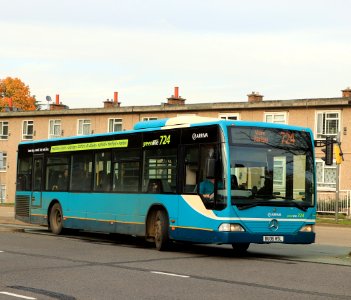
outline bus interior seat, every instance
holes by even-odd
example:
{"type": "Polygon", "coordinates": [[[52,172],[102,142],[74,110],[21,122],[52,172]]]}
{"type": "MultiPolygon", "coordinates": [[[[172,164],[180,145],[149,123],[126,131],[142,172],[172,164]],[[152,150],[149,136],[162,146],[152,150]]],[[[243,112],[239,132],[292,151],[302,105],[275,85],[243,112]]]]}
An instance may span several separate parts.
{"type": "Polygon", "coordinates": [[[99,190],[104,191],[108,191],[110,188],[110,179],[109,175],[102,171],[100,171],[99,174],[99,183],[97,187],[99,190]]]}
{"type": "Polygon", "coordinates": [[[149,179],[147,192],[150,193],[162,193],[162,183],[161,179],[149,179]]]}
{"type": "Polygon", "coordinates": [[[237,189],[239,188],[238,181],[236,175],[231,175],[231,189],[237,189]]]}
{"type": "Polygon", "coordinates": [[[197,185],[195,184],[187,184],[186,186],[185,184],[184,192],[187,193],[196,193],[197,185]]]}
{"type": "Polygon", "coordinates": [[[165,193],[172,193],[172,189],[168,181],[167,180],[163,180],[161,181],[162,187],[162,191],[165,193]]]}

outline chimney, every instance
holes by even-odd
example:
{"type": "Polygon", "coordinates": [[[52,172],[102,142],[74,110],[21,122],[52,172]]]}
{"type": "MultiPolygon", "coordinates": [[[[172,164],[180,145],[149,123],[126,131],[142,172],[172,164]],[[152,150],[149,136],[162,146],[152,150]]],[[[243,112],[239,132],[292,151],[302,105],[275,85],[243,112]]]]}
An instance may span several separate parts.
{"type": "Polygon", "coordinates": [[[48,109],[53,110],[60,110],[69,109],[69,107],[65,105],[62,104],[59,99],[59,94],[56,94],[56,99],[55,103],[50,104],[50,108],[48,109]]]}
{"type": "Polygon", "coordinates": [[[174,98],[178,99],[179,97],[179,87],[174,87],[174,98]]]}
{"type": "Polygon", "coordinates": [[[173,95],[169,98],[167,98],[168,102],[167,101],[167,105],[184,105],[185,99],[180,96],[179,95],[179,87],[174,87],[174,95],[173,95]]]}
{"type": "Polygon", "coordinates": [[[347,89],[342,90],[342,97],[345,98],[350,98],[351,96],[351,88],[349,87],[345,88],[347,89]]]}
{"type": "Polygon", "coordinates": [[[118,92],[114,92],[114,96],[113,101],[108,99],[105,99],[107,100],[103,102],[104,104],[104,108],[109,108],[120,107],[121,103],[121,102],[118,101],[118,92]]]}
{"type": "Polygon", "coordinates": [[[261,95],[257,92],[255,92],[253,91],[252,93],[247,95],[248,97],[248,102],[250,103],[254,103],[261,102],[263,99],[263,95],[261,95]]]}

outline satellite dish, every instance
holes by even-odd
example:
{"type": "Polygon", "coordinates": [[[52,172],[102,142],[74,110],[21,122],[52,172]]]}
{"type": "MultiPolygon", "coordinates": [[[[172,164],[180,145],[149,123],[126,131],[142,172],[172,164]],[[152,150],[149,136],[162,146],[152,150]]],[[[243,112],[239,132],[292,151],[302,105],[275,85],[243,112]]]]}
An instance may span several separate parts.
{"type": "Polygon", "coordinates": [[[46,96],[46,101],[51,102],[49,101],[53,101],[52,100],[50,96],[46,96]]]}

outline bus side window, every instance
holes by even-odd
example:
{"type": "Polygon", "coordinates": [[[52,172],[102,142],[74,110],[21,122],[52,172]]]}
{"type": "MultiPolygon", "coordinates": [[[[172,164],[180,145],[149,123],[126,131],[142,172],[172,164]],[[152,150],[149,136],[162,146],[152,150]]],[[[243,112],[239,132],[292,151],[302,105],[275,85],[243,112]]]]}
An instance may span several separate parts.
{"type": "Polygon", "coordinates": [[[129,151],[121,150],[117,150],[113,151],[113,162],[112,166],[113,182],[113,191],[120,192],[131,192],[135,193],[139,192],[140,170],[140,149],[130,149],[129,151]]]}
{"type": "Polygon", "coordinates": [[[177,148],[160,148],[158,149],[150,149],[144,150],[143,183],[142,188],[143,192],[149,192],[149,182],[152,180],[159,180],[160,184],[159,193],[176,193],[177,171],[177,148]]]}
{"type": "Polygon", "coordinates": [[[19,158],[18,166],[18,170],[17,183],[16,181],[17,186],[17,190],[21,191],[30,190],[31,190],[31,181],[32,165],[32,161],[31,157],[25,157],[20,159],[19,158]]]}
{"type": "Polygon", "coordinates": [[[88,153],[89,154],[78,153],[80,154],[73,154],[72,156],[71,175],[72,173],[70,186],[71,190],[82,191],[88,191],[91,189],[92,169],[92,155],[88,153]]]}
{"type": "Polygon", "coordinates": [[[111,153],[109,152],[102,152],[100,153],[96,153],[95,158],[95,167],[94,186],[94,190],[99,191],[110,191],[111,183],[111,153]]]}
{"type": "Polygon", "coordinates": [[[148,183],[148,187],[147,192],[150,193],[162,193],[163,191],[162,187],[162,183],[160,179],[150,179],[148,183]]]}

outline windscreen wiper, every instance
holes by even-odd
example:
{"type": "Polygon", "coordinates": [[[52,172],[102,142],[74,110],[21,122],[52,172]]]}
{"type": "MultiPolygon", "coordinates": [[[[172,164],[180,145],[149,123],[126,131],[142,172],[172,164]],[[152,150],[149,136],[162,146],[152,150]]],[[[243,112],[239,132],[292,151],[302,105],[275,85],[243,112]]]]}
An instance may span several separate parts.
{"type": "MultiPolygon", "coordinates": [[[[257,206],[262,205],[270,206],[275,205],[279,206],[279,204],[284,204],[284,206],[290,205],[288,206],[294,206],[299,209],[303,211],[307,211],[307,207],[302,205],[299,203],[292,200],[291,201],[279,202],[281,203],[268,202],[271,200],[266,200],[268,201],[262,201],[250,203],[245,204],[241,205],[236,204],[237,208],[240,210],[242,210],[250,208],[257,206]]],[[[287,198],[283,197],[276,197],[283,199],[288,200],[287,198]]],[[[273,200],[274,200],[274,198],[270,199],[273,200]]]]}
{"type": "Polygon", "coordinates": [[[239,210],[242,210],[254,207],[261,205],[266,205],[270,206],[273,205],[268,203],[270,202],[264,201],[255,201],[257,202],[253,202],[245,204],[239,205],[241,204],[235,204],[239,210]]]}
{"type": "Polygon", "coordinates": [[[307,211],[307,207],[302,205],[294,200],[295,199],[291,199],[283,196],[277,195],[273,195],[274,199],[284,199],[285,201],[284,203],[291,205],[289,206],[294,206],[298,208],[303,211],[307,211]]]}
{"type": "Polygon", "coordinates": [[[255,203],[251,203],[242,205],[236,205],[239,210],[243,210],[257,206],[258,204],[256,201],[255,203]]]}
{"type": "Polygon", "coordinates": [[[290,204],[293,206],[294,206],[300,209],[301,210],[306,212],[307,211],[307,207],[300,204],[300,203],[293,201],[287,202],[290,204]]]}

